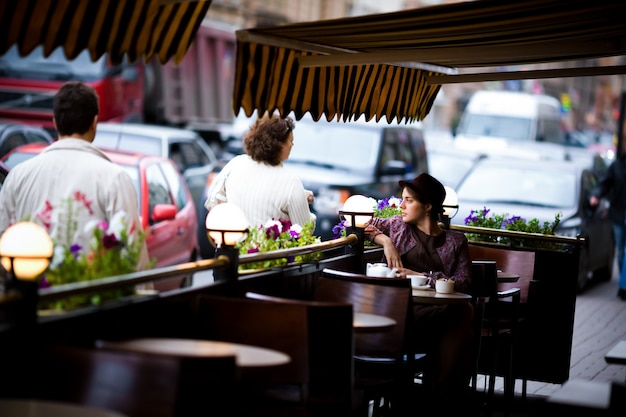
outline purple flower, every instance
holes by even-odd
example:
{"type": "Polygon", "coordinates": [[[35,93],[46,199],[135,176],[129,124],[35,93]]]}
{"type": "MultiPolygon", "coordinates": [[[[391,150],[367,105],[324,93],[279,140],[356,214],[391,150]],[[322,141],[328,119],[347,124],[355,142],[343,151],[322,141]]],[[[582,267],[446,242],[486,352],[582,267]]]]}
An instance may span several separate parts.
{"type": "Polygon", "coordinates": [[[248,249],[247,253],[258,253],[259,251],[260,250],[256,247],[253,247],[248,249]]]}
{"type": "Polygon", "coordinates": [[[50,288],[51,286],[46,279],[45,275],[40,279],[39,284],[39,288],[50,288]]]}
{"type": "Polygon", "coordinates": [[[102,239],[103,247],[106,249],[110,249],[120,244],[120,243],[116,237],[115,234],[105,234],[102,239]]]}
{"type": "Polygon", "coordinates": [[[337,238],[341,237],[341,234],[342,232],[345,228],[345,220],[341,220],[339,223],[332,228],[332,232],[335,238],[337,238]]]}
{"type": "Polygon", "coordinates": [[[81,249],[82,251],[82,246],[81,246],[77,244],[72,244],[70,248],[70,252],[71,252],[74,258],[74,259],[78,259],[81,249]]]}
{"type": "Polygon", "coordinates": [[[280,234],[281,233],[281,229],[279,229],[279,224],[274,224],[266,228],[266,238],[276,240],[280,234]]]}

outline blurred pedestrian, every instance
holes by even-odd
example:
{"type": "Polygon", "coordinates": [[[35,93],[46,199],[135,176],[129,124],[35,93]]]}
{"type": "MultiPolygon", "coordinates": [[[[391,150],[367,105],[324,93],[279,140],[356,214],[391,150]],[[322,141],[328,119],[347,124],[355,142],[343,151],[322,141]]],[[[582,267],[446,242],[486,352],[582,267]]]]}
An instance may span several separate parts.
{"type": "Polygon", "coordinates": [[[610,204],[609,211],[609,216],[613,224],[613,231],[616,248],[615,255],[620,272],[620,277],[618,283],[618,295],[622,300],[626,300],[626,270],[624,267],[624,259],[626,248],[626,155],[620,155],[610,165],[589,198],[589,203],[591,207],[597,207],[601,198],[607,198],[610,204]]]}
{"type": "MultiPolygon", "coordinates": [[[[73,231],[72,241],[86,254],[91,246],[91,231],[85,230],[88,223],[105,221],[109,224],[116,214],[125,213],[127,227],[136,234],[140,227],[137,194],[129,174],[122,168],[110,161],[108,157],[92,144],[96,134],[99,108],[98,96],[93,88],[80,82],[68,82],[60,88],[53,100],[53,122],[60,138],[37,155],[11,169],[0,192],[0,235],[13,223],[24,220],[35,220],[39,213],[51,213],[51,207],[61,206],[64,201],[72,199],[87,206],[88,210],[66,214],[70,218],[56,217],[44,220],[49,223],[51,236],[54,241],[66,241],[69,237],[60,235],[73,231]]],[[[149,264],[147,249],[144,242],[138,268],[140,269],[149,264]]]]}
{"type": "Polygon", "coordinates": [[[300,179],[285,169],[283,162],[288,159],[294,143],[294,121],[290,118],[273,115],[259,118],[244,136],[244,150],[247,154],[239,155],[228,162],[216,177],[209,190],[205,206],[209,211],[217,204],[228,201],[240,207],[246,215],[251,228],[265,224],[268,220],[289,220],[294,224],[302,225],[311,220],[315,222],[315,215],[311,213],[309,206],[314,200],[312,191],[305,190],[300,179]]]}

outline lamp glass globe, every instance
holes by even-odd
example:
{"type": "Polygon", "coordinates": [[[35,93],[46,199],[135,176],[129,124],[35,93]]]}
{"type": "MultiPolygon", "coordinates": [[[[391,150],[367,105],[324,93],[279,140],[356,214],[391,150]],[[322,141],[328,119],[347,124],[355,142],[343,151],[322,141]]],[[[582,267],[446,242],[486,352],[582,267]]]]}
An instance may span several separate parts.
{"type": "Polygon", "coordinates": [[[248,227],[248,220],[241,208],[232,203],[223,203],[217,205],[208,213],[205,223],[208,235],[216,246],[227,245],[234,245],[243,238],[247,231],[248,227]],[[222,235],[225,240],[222,242],[222,235]]]}
{"type": "Polygon", "coordinates": [[[46,270],[48,266],[53,253],[53,244],[50,237],[44,228],[35,223],[26,221],[16,223],[8,228],[0,238],[0,262],[7,271],[11,271],[11,259],[13,259],[12,269],[15,276],[20,279],[31,280],[37,277],[46,270]]]}

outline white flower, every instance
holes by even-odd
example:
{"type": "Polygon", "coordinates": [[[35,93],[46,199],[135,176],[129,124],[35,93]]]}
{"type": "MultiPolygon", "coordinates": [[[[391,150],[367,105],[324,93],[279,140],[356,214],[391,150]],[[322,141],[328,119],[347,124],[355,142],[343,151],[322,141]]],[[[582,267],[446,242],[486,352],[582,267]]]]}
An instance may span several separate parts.
{"type": "Polygon", "coordinates": [[[122,210],[115,213],[115,214],[109,223],[108,231],[107,229],[108,234],[114,234],[116,238],[120,241],[122,240],[122,232],[126,230],[126,213],[122,210]]]}
{"type": "Polygon", "coordinates": [[[298,234],[299,235],[301,234],[302,230],[302,226],[301,226],[298,224],[292,224],[292,225],[289,230],[298,234]]]}
{"type": "Polygon", "coordinates": [[[391,196],[388,201],[388,205],[391,207],[396,206],[394,207],[399,207],[402,201],[402,199],[395,196],[391,196]]]}
{"type": "Polygon", "coordinates": [[[52,259],[49,267],[50,269],[54,269],[61,265],[64,259],[65,255],[65,248],[61,245],[55,245],[54,248],[53,258],[52,259]]]}

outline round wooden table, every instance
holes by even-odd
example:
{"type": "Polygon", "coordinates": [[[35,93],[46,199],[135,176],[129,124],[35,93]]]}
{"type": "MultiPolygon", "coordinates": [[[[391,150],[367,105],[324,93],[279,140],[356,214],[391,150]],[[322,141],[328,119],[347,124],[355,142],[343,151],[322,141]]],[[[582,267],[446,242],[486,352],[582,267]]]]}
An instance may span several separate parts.
{"type": "Polygon", "coordinates": [[[518,281],[520,277],[518,274],[511,273],[503,271],[498,270],[497,273],[497,281],[500,283],[513,283],[518,281]]]}
{"type": "Polygon", "coordinates": [[[50,401],[15,399],[0,399],[0,416],[5,417],[127,417],[122,414],[112,411],[74,404],[50,401]]]}
{"type": "Polygon", "coordinates": [[[102,348],[157,355],[181,357],[206,357],[235,356],[237,365],[241,367],[259,367],[283,365],[290,362],[290,357],[282,352],[266,348],[222,341],[168,338],[141,338],[121,341],[97,341],[97,347],[102,348]]]}
{"type": "Polygon", "coordinates": [[[412,291],[413,303],[430,304],[448,304],[465,303],[471,301],[471,295],[464,293],[457,292],[451,293],[440,293],[431,288],[429,289],[417,289],[413,288],[412,291]]]}
{"type": "Polygon", "coordinates": [[[353,327],[356,332],[374,332],[388,329],[396,325],[397,323],[394,319],[384,316],[373,314],[357,312],[354,312],[353,319],[353,327]]]}

